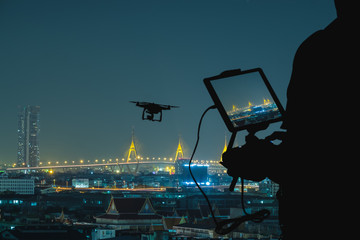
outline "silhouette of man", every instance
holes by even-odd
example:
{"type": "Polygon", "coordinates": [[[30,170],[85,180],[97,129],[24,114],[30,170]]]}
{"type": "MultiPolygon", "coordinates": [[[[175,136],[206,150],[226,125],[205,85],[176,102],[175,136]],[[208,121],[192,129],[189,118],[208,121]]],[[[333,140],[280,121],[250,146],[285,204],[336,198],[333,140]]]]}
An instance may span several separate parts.
{"type": "MultiPolygon", "coordinates": [[[[280,133],[276,132],[269,138],[282,140],[282,144],[275,149],[260,149],[256,147],[245,156],[252,157],[252,161],[241,161],[241,165],[235,170],[230,171],[229,175],[238,176],[251,180],[257,180],[265,176],[280,184],[280,189],[278,193],[280,226],[283,234],[283,239],[341,239],[338,234],[344,234],[350,230],[343,225],[345,221],[349,221],[351,216],[345,216],[353,209],[347,209],[346,203],[351,190],[350,186],[355,187],[357,173],[357,138],[359,131],[358,103],[360,99],[359,94],[359,74],[355,65],[358,60],[358,47],[359,41],[357,8],[356,1],[344,0],[335,0],[337,18],[324,29],[316,32],[303,42],[297,51],[294,59],[291,79],[288,87],[287,96],[286,116],[282,126],[287,131],[280,133]],[[259,156],[253,160],[254,152],[259,156]],[[264,165],[263,169],[259,171],[259,165],[264,165]]],[[[223,162],[231,158],[244,159],[244,152],[239,152],[231,149],[223,155],[223,162]]]]}

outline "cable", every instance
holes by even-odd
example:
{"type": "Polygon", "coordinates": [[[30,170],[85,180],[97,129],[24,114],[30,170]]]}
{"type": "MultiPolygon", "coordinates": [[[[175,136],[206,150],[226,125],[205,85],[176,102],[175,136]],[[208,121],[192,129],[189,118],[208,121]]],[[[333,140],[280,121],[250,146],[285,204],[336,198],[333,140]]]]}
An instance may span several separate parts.
{"type": "Polygon", "coordinates": [[[216,219],[209,200],[205,193],[197,182],[191,170],[191,163],[193,159],[195,153],[199,142],[200,133],[200,129],[202,121],[206,113],[211,109],[215,109],[217,107],[214,105],[207,108],[202,115],[199,122],[197,134],[197,138],[195,146],[189,161],[189,170],[190,174],[196,185],[203,195],[208,205],[213,219],[216,225],[217,225],[217,221],[216,219]]]}
{"type": "Polygon", "coordinates": [[[219,234],[224,235],[230,232],[235,229],[241,224],[247,221],[252,221],[256,223],[260,223],[267,217],[270,215],[270,211],[266,209],[261,210],[252,214],[247,213],[245,208],[244,201],[244,180],[245,179],[241,178],[241,203],[244,214],[244,216],[236,218],[224,220],[219,222],[216,219],[210,202],[207,196],[200,186],[197,182],[191,170],[191,164],[199,142],[200,134],[200,130],[203,118],[207,112],[211,109],[215,109],[217,107],[214,105],[207,108],[202,115],[199,122],[197,134],[197,138],[196,143],[189,162],[189,170],[190,174],[196,185],[204,197],[208,205],[211,215],[216,226],[215,232],[219,234]]]}

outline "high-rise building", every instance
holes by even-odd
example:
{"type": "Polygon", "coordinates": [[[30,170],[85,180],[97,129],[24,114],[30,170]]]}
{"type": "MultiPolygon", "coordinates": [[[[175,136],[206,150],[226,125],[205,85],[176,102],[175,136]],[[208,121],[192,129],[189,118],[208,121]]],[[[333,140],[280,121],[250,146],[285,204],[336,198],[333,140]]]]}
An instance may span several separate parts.
{"type": "Polygon", "coordinates": [[[17,162],[18,166],[36,167],[39,166],[40,159],[39,146],[40,121],[40,106],[31,106],[18,106],[18,143],[17,162]]]}

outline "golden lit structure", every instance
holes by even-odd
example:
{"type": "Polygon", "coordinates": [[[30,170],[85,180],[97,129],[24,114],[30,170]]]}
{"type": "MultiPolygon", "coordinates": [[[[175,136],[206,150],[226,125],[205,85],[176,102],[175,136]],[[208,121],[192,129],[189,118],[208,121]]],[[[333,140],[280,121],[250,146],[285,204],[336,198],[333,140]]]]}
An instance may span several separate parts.
{"type": "Polygon", "coordinates": [[[129,151],[128,150],[127,163],[129,163],[133,158],[136,161],[137,161],[137,163],[134,170],[133,171],[131,170],[129,165],[127,165],[128,172],[134,175],[136,174],[138,169],[139,165],[140,156],[138,156],[135,148],[134,139],[134,129],[132,132],[132,139],[129,151]],[[132,159],[131,157],[132,155],[133,157],[132,159]]]}
{"type": "Polygon", "coordinates": [[[265,99],[264,97],[263,101],[264,99],[264,105],[271,104],[271,103],[269,99],[265,99]]]}
{"type": "Polygon", "coordinates": [[[238,110],[238,109],[234,104],[232,107],[232,111],[234,112],[238,110]]]}
{"type": "Polygon", "coordinates": [[[133,153],[134,158],[132,159],[137,159],[137,153],[135,147],[134,141],[134,137],[132,137],[132,140],[128,154],[127,161],[128,163],[131,159],[131,154],[133,153]]]}
{"type": "Polygon", "coordinates": [[[222,162],[222,154],[227,151],[227,144],[226,135],[225,138],[225,144],[221,155],[220,162],[222,162]]]}
{"type": "Polygon", "coordinates": [[[272,104],[272,102],[268,99],[263,98],[263,104],[255,105],[252,102],[248,101],[248,106],[242,107],[237,107],[236,105],[232,105],[232,106],[231,110],[227,111],[228,116],[229,115],[233,115],[236,114],[240,112],[251,112],[253,108],[253,107],[262,106],[266,106],[272,104]]]}
{"type": "Polygon", "coordinates": [[[169,157],[144,157],[140,155],[137,148],[139,145],[135,145],[135,138],[134,131],[133,129],[131,143],[128,149],[124,154],[123,158],[109,158],[111,159],[100,158],[92,160],[85,159],[73,160],[67,160],[63,161],[63,165],[60,161],[52,161],[40,162],[38,167],[26,167],[28,166],[15,167],[18,165],[15,163],[10,167],[6,168],[7,171],[44,171],[50,174],[54,174],[55,172],[62,172],[76,168],[87,168],[102,169],[102,171],[111,171],[119,174],[124,173],[137,174],[140,168],[147,171],[154,172],[154,171],[167,172],[170,174],[175,174],[175,169],[174,164],[176,160],[186,157],[183,148],[182,142],[180,138],[178,144],[175,156],[169,157]]]}
{"type": "Polygon", "coordinates": [[[174,160],[175,161],[179,159],[185,158],[184,157],[184,155],[181,144],[180,140],[179,138],[179,142],[176,153],[174,160]]]}

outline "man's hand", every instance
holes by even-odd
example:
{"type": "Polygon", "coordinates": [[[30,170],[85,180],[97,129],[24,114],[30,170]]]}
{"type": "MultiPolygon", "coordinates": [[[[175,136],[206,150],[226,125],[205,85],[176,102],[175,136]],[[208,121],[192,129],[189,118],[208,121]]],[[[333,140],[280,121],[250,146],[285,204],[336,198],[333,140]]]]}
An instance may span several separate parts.
{"type": "Polygon", "coordinates": [[[286,138],[287,132],[283,131],[276,131],[274,132],[270,135],[265,138],[265,140],[269,141],[278,140],[284,141],[286,138]]]}
{"type": "Polygon", "coordinates": [[[249,180],[256,181],[260,181],[264,179],[269,173],[268,165],[271,160],[275,146],[270,141],[262,140],[255,138],[247,142],[244,146],[235,148],[229,149],[222,155],[222,160],[221,164],[228,169],[228,175],[234,177],[240,177],[249,180]]]}

